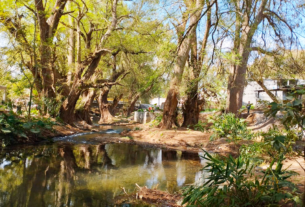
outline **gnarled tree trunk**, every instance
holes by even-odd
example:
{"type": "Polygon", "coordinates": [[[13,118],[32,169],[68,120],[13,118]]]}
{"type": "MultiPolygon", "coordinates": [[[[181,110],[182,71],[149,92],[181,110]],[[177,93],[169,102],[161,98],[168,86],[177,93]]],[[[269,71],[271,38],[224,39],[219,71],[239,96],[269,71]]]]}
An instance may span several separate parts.
{"type": "Polygon", "coordinates": [[[37,12],[37,17],[39,25],[40,37],[41,44],[40,51],[40,55],[41,75],[43,84],[42,91],[43,97],[50,98],[55,98],[56,96],[54,84],[54,74],[52,68],[51,59],[51,47],[54,35],[56,31],[61,17],[66,4],[68,0],[57,0],[50,16],[47,19],[47,14],[43,5],[43,1],[39,0],[35,0],[35,5],[37,12]]]}
{"type": "MultiPolygon", "coordinates": [[[[112,18],[111,23],[108,28],[105,34],[101,37],[100,42],[97,46],[94,53],[78,64],[78,69],[74,76],[74,81],[71,87],[69,95],[65,100],[62,105],[60,109],[60,116],[62,120],[69,124],[73,124],[74,118],[74,112],[76,103],[83,89],[83,85],[86,81],[90,80],[96,69],[99,63],[102,56],[110,52],[108,49],[103,49],[105,42],[117,26],[117,0],[113,0],[111,12],[112,14],[112,18]],[[83,73],[87,65],[88,67],[84,75],[83,73]]],[[[40,0],[35,0],[38,1],[40,0]]]]}
{"type": "Polygon", "coordinates": [[[182,109],[183,111],[183,118],[184,118],[183,122],[182,127],[187,127],[191,126],[191,127],[198,123],[199,119],[199,115],[201,110],[202,110],[203,102],[204,104],[203,100],[199,100],[198,96],[198,92],[197,89],[192,92],[190,92],[187,96],[187,98],[183,105],[182,109]]]}
{"type": "Polygon", "coordinates": [[[80,65],[77,75],[75,75],[73,84],[71,87],[70,93],[63,103],[60,109],[60,116],[62,120],[69,124],[73,124],[75,117],[74,115],[75,107],[80,95],[83,90],[83,88],[82,88],[84,80],[90,80],[90,79],[99,63],[101,57],[103,53],[92,54],[92,58],[88,58],[90,62],[88,63],[89,65],[85,75],[81,78],[80,79],[80,75],[84,69],[85,65],[80,65]]]}
{"type": "MultiPolygon", "coordinates": [[[[178,52],[173,71],[170,88],[168,92],[166,100],[164,104],[163,117],[160,127],[166,129],[170,129],[176,125],[177,109],[178,100],[180,99],[179,92],[180,84],[182,80],[182,76],[184,69],[189,53],[191,45],[191,39],[190,35],[184,39],[180,36],[185,33],[185,24],[176,27],[179,37],[179,43],[181,43],[179,47],[178,52]]],[[[203,1],[199,0],[196,0],[195,7],[194,6],[194,2],[186,3],[188,7],[187,12],[194,11],[190,15],[190,19],[189,24],[191,27],[189,31],[191,35],[195,29],[196,31],[198,21],[200,17],[203,6],[203,1]]],[[[184,16],[183,22],[187,23],[185,19],[186,15],[182,15],[184,16]]]]}
{"type": "Polygon", "coordinates": [[[113,116],[110,112],[110,105],[107,99],[109,92],[109,87],[104,87],[101,91],[99,95],[98,100],[100,112],[100,117],[99,124],[107,123],[111,123],[113,120],[113,116]]]}
{"type": "Polygon", "coordinates": [[[94,89],[89,89],[89,90],[83,93],[83,97],[82,100],[84,104],[83,109],[79,110],[76,112],[76,116],[81,120],[85,121],[86,123],[91,125],[92,123],[90,115],[90,111],[91,107],[93,101],[96,96],[96,90],[94,89]]]}
{"type": "Polygon", "coordinates": [[[117,111],[116,107],[118,106],[120,100],[122,99],[123,95],[123,94],[118,95],[120,96],[115,96],[114,100],[113,101],[112,105],[111,105],[109,110],[112,115],[112,116],[116,116],[115,115],[117,111]]]}
{"type": "MultiPolygon", "coordinates": [[[[204,102],[203,98],[199,100],[198,93],[198,86],[199,78],[202,68],[204,59],[206,52],[205,52],[210,31],[211,25],[211,8],[207,12],[207,17],[205,33],[203,39],[200,51],[198,52],[197,39],[196,30],[193,30],[191,36],[191,50],[190,65],[187,82],[188,82],[186,92],[187,96],[182,107],[183,113],[183,118],[184,116],[182,127],[186,127],[193,126],[198,123],[199,119],[199,114],[202,108],[204,102]]],[[[211,6],[210,5],[207,1],[207,6],[211,6]]]]}

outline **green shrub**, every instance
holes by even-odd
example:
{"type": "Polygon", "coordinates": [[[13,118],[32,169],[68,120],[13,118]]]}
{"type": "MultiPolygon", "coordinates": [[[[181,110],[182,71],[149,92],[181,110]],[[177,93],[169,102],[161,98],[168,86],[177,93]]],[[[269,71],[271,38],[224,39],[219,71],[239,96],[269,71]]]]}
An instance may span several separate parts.
{"type": "Polygon", "coordinates": [[[40,134],[43,129],[46,129],[51,130],[54,123],[48,119],[41,119],[43,120],[36,119],[29,121],[24,121],[17,116],[12,112],[8,114],[4,113],[0,113],[0,139],[2,142],[2,146],[4,147],[10,144],[14,143],[18,141],[18,138],[22,138],[26,139],[28,138],[28,134],[40,134]]]}
{"type": "Polygon", "coordinates": [[[235,159],[231,156],[220,159],[211,156],[209,153],[205,152],[204,158],[209,161],[203,169],[209,176],[204,184],[198,187],[194,186],[188,187],[184,192],[184,197],[183,204],[199,206],[211,206],[215,207],[220,206],[242,207],[243,206],[266,206],[277,205],[283,200],[292,202],[296,204],[300,201],[299,196],[294,196],[284,188],[288,188],[292,190],[296,189],[295,185],[286,179],[297,173],[283,170],[283,164],[282,163],[286,158],[281,154],[271,162],[269,166],[265,171],[260,171],[264,174],[260,176],[254,176],[253,171],[256,166],[250,163],[249,159],[244,159],[240,156],[235,159]],[[272,169],[273,165],[275,165],[275,169],[272,169]]]}
{"type": "Polygon", "coordinates": [[[276,155],[277,154],[281,153],[285,154],[294,152],[292,147],[295,142],[298,138],[297,134],[294,131],[290,130],[285,131],[281,130],[275,125],[272,125],[274,126],[267,131],[268,132],[261,133],[264,139],[266,153],[270,154],[271,157],[276,155]]]}
{"type": "Polygon", "coordinates": [[[209,108],[205,109],[202,111],[200,112],[209,112],[218,111],[218,109],[214,109],[209,108]]]}
{"type": "Polygon", "coordinates": [[[246,145],[242,145],[239,149],[239,151],[240,155],[243,159],[248,160],[252,163],[257,164],[261,164],[263,161],[262,155],[265,154],[266,144],[262,142],[255,142],[252,144],[246,145]]]}
{"type": "Polygon", "coordinates": [[[200,121],[198,123],[194,125],[194,130],[204,132],[206,127],[206,123],[204,123],[200,121]]]}
{"type": "Polygon", "coordinates": [[[154,127],[158,126],[161,122],[163,117],[162,113],[158,113],[153,121],[151,121],[150,127],[154,127]]]}
{"type": "Polygon", "coordinates": [[[254,136],[253,135],[250,130],[247,129],[247,125],[244,119],[240,119],[236,117],[234,113],[230,113],[226,114],[223,114],[223,115],[212,118],[208,121],[213,123],[214,124],[210,127],[213,132],[213,134],[210,139],[213,140],[221,137],[225,137],[229,139],[227,140],[234,141],[244,139],[250,139],[254,136]]]}
{"type": "Polygon", "coordinates": [[[263,161],[263,157],[264,155],[266,160],[266,155],[270,157],[271,159],[274,157],[279,156],[279,154],[290,155],[295,155],[295,152],[293,150],[293,146],[298,138],[297,134],[293,131],[292,130],[286,131],[281,130],[276,126],[271,127],[267,132],[259,133],[262,137],[263,138],[262,142],[255,142],[252,144],[246,145],[242,145],[239,150],[240,155],[244,158],[248,159],[253,162],[256,163],[260,163],[263,161]]]}
{"type": "Polygon", "coordinates": [[[274,102],[270,103],[270,109],[266,111],[266,115],[269,116],[275,117],[277,113],[278,112],[282,112],[284,115],[282,119],[281,120],[287,130],[288,130],[292,127],[296,126],[303,131],[305,130],[305,112],[302,99],[298,98],[302,95],[305,94],[305,90],[304,89],[302,90],[296,90],[286,97],[288,99],[283,103],[276,103],[274,102]]]}
{"type": "Polygon", "coordinates": [[[135,127],[134,131],[135,130],[136,131],[143,130],[139,127],[135,127]]]}

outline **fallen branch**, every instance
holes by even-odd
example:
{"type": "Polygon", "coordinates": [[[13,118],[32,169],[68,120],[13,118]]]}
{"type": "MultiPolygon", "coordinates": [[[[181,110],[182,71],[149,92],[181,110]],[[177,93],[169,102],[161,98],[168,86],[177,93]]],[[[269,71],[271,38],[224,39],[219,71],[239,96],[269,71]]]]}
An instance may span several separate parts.
{"type": "Polygon", "coordinates": [[[158,190],[148,189],[146,186],[142,187],[140,187],[136,182],[135,186],[139,189],[137,193],[137,197],[141,200],[146,201],[144,202],[154,203],[161,206],[169,206],[176,207],[181,206],[182,200],[182,198],[180,194],[170,194],[170,193],[158,190]]]}

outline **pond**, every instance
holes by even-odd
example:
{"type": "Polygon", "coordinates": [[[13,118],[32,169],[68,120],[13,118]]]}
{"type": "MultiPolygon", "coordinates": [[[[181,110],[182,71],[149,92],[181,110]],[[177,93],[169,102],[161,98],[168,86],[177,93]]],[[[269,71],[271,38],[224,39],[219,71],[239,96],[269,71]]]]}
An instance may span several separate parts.
{"type": "MultiPolygon", "coordinates": [[[[55,143],[50,145],[26,146],[12,147],[4,149],[0,152],[0,206],[42,206],[115,206],[118,196],[123,195],[123,187],[128,194],[136,191],[136,184],[150,188],[158,186],[157,189],[167,191],[171,193],[177,192],[184,186],[189,184],[202,182],[203,176],[200,170],[203,166],[204,162],[200,157],[198,153],[192,153],[154,148],[131,144],[122,143],[108,144],[99,144],[98,139],[94,139],[94,137],[114,135],[119,131],[109,129],[102,132],[93,134],[91,133],[61,138],[57,138],[55,143]],[[90,139],[95,141],[87,143],[90,139]]],[[[133,206],[135,205],[121,204],[119,206],[133,206]]]]}

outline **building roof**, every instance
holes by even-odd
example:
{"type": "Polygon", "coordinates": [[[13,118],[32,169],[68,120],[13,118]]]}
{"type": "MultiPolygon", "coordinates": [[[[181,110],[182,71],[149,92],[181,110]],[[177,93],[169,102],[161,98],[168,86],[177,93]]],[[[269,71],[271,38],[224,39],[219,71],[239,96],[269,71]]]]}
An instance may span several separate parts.
{"type": "MultiPolygon", "coordinates": [[[[305,89],[305,85],[299,85],[301,86],[293,87],[284,87],[276,89],[269,89],[269,91],[291,91],[296,90],[305,89]]],[[[263,90],[254,90],[259,93],[261,92],[265,92],[265,90],[261,89],[263,90]]]]}
{"type": "Polygon", "coordinates": [[[8,87],[2,86],[0,84],[0,90],[6,90],[7,88],[8,87]]]}

